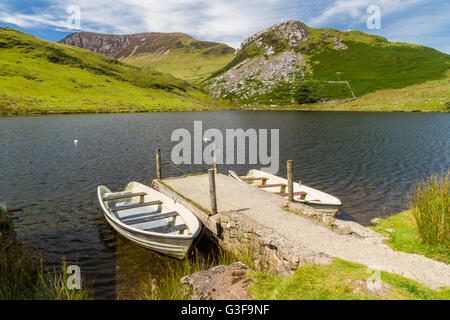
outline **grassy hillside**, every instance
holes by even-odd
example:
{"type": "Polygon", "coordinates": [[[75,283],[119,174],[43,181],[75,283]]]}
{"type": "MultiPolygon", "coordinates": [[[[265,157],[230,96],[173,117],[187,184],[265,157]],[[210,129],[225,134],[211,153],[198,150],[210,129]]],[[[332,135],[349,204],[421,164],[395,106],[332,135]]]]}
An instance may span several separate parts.
{"type": "Polygon", "coordinates": [[[230,48],[225,45],[219,44],[213,48],[199,49],[194,48],[184,49],[169,49],[162,52],[152,53],[143,53],[122,59],[123,62],[140,67],[151,67],[161,72],[169,73],[178,78],[186,80],[195,83],[204,79],[231,61],[234,56],[234,52],[230,51],[230,48]]]}
{"type": "MultiPolygon", "coordinates": [[[[274,56],[268,57],[264,46],[250,45],[240,52],[233,61],[210,77],[208,81],[224,74],[230,70],[247,59],[257,59],[264,56],[268,63],[284,52],[292,50],[303,56],[305,64],[300,69],[304,73],[304,77],[300,74],[289,82],[280,82],[269,92],[254,96],[248,95],[248,91],[242,91],[242,95],[236,95],[234,90],[222,97],[238,100],[246,104],[287,105],[308,103],[301,101],[305,91],[311,95],[312,100],[334,100],[352,98],[352,93],[346,83],[333,83],[339,81],[348,81],[353,92],[358,97],[387,90],[401,89],[416,86],[435,81],[442,88],[441,95],[448,97],[448,70],[450,70],[450,56],[433,49],[417,45],[391,42],[379,36],[369,35],[359,31],[353,31],[343,32],[338,30],[325,28],[317,29],[307,27],[308,37],[306,41],[300,41],[298,46],[292,49],[287,40],[276,36],[271,30],[264,35],[263,41],[271,46],[274,51],[274,56]],[[336,44],[342,47],[337,50],[336,44]]],[[[421,90],[426,99],[435,99],[435,90],[430,86],[431,91],[421,90]]],[[[447,101],[438,101],[439,105],[433,107],[432,110],[444,110],[447,101]]],[[[399,104],[408,104],[410,99],[408,98],[399,104]]],[[[412,109],[422,109],[413,103],[412,109]]],[[[251,87],[254,91],[256,82],[252,82],[251,87]]],[[[354,102],[352,106],[357,106],[359,102],[354,102]]],[[[370,96],[377,100],[381,97],[370,96]]],[[[246,83],[251,82],[247,78],[246,83]]]]}
{"type": "Polygon", "coordinates": [[[343,103],[336,101],[330,101],[322,103],[316,103],[304,104],[300,106],[292,104],[274,107],[267,105],[253,105],[245,107],[247,109],[270,110],[292,110],[303,109],[310,110],[357,111],[378,111],[382,112],[393,111],[409,112],[416,111],[445,112],[450,112],[450,69],[444,79],[427,81],[423,83],[406,87],[401,89],[393,89],[381,90],[363,95],[356,100],[343,103]]]}
{"type": "Polygon", "coordinates": [[[235,50],[226,44],[208,41],[200,41],[186,34],[178,32],[167,33],[153,32],[134,34],[117,35],[86,32],[77,32],[69,35],[60,41],[60,43],[71,45],[107,55],[129,64],[140,67],[151,67],[160,72],[169,73],[178,78],[190,81],[194,83],[203,79],[224,66],[232,60],[235,54],[235,50]]]}
{"type": "Polygon", "coordinates": [[[392,43],[381,37],[367,35],[361,32],[339,32],[335,30],[323,29],[313,30],[311,35],[326,34],[324,35],[338,34],[348,48],[347,50],[339,50],[327,49],[327,40],[317,45],[314,38],[310,39],[308,57],[312,67],[310,78],[321,80],[348,80],[357,97],[368,93],[383,89],[397,89],[431,80],[444,79],[446,71],[450,69],[450,56],[433,49],[421,46],[402,43],[392,43]]]}
{"type": "Polygon", "coordinates": [[[200,109],[211,108],[214,104],[209,96],[189,84],[170,75],[158,72],[150,68],[138,68],[83,49],[45,41],[9,28],[0,28],[0,114],[5,115],[43,113],[111,112],[138,111],[159,111],[200,109]]]}

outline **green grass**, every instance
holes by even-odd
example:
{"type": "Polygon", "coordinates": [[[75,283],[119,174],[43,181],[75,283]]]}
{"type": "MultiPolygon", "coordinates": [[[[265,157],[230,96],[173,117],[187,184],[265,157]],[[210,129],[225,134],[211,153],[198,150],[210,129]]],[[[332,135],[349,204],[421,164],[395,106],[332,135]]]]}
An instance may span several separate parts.
{"type": "Polygon", "coordinates": [[[140,68],[128,65],[113,59],[79,48],[45,41],[17,31],[3,28],[0,32],[0,99],[0,114],[7,115],[58,113],[171,111],[178,110],[201,110],[217,108],[218,104],[206,94],[184,81],[149,68],[140,68]]]}
{"type": "MultiPolygon", "coordinates": [[[[11,29],[0,28],[0,116],[14,115],[80,113],[188,111],[235,109],[280,110],[387,111],[450,111],[450,83],[449,56],[432,49],[414,45],[389,42],[383,38],[358,32],[343,32],[331,29],[310,29],[309,39],[296,50],[303,54],[308,64],[306,69],[309,79],[320,79],[319,97],[334,100],[329,102],[298,105],[293,99],[296,86],[301,84],[300,80],[294,84],[281,83],[271,92],[252,99],[243,100],[231,93],[226,100],[214,100],[204,92],[186,81],[178,79],[168,73],[192,81],[198,81],[212,72],[231,59],[230,53],[221,54],[220,45],[210,48],[186,51],[173,49],[167,55],[135,56],[126,61],[135,64],[134,66],[79,48],[45,41],[11,29]],[[332,80],[348,80],[358,96],[356,101],[339,104],[339,100],[345,100],[351,97],[350,91],[345,84],[326,83],[332,80]],[[338,36],[349,46],[348,50],[339,51],[332,49],[332,35],[338,36]],[[270,104],[281,107],[271,108],[270,104]],[[322,39],[323,34],[330,38],[322,39]],[[229,102],[237,98],[235,103],[229,102]]],[[[256,50],[249,49],[248,56],[262,54],[256,50]]],[[[280,42],[276,50],[282,50],[286,44],[280,42]]]]}
{"type": "Polygon", "coordinates": [[[397,250],[411,253],[415,253],[450,264],[450,228],[449,205],[450,201],[449,188],[449,172],[441,176],[437,175],[431,176],[414,187],[410,195],[410,210],[401,213],[385,219],[381,219],[373,229],[391,237],[385,242],[397,250]]]}
{"type": "Polygon", "coordinates": [[[178,78],[194,83],[201,81],[217,70],[221,68],[232,60],[234,53],[226,52],[222,54],[221,45],[216,46],[218,47],[199,50],[194,50],[187,52],[181,49],[171,49],[169,53],[155,54],[151,53],[147,54],[141,54],[129,57],[122,60],[123,62],[140,67],[150,67],[161,72],[170,74],[178,78]]]}
{"type": "Polygon", "coordinates": [[[430,246],[434,246],[441,245],[446,247],[450,251],[450,170],[444,175],[440,175],[436,174],[417,184],[414,188],[410,196],[410,207],[422,242],[430,246]]]}
{"type": "Polygon", "coordinates": [[[393,249],[410,253],[420,254],[433,259],[447,263],[450,263],[450,251],[447,246],[443,245],[430,246],[422,242],[411,211],[406,211],[385,219],[381,219],[372,229],[385,235],[391,238],[385,242],[393,248],[393,249]]]}
{"type": "MultiPolygon", "coordinates": [[[[298,105],[288,104],[290,105],[281,105],[275,108],[270,108],[268,103],[261,105],[252,105],[247,109],[268,110],[295,110],[332,111],[371,111],[386,112],[390,111],[405,112],[421,111],[440,112],[446,112],[450,111],[450,70],[444,79],[428,81],[422,84],[415,85],[400,89],[380,90],[357,98],[357,100],[338,105],[339,101],[330,101],[322,103],[317,103],[298,105]]],[[[341,87],[344,93],[346,85],[341,87]]]]}
{"type": "Polygon", "coordinates": [[[284,278],[259,272],[253,272],[248,275],[256,280],[249,288],[249,292],[254,299],[283,300],[342,300],[365,299],[409,299],[430,300],[441,299],[446,300],[450,299],[450,290],[446,289],[441,291],[437,291],[429,289],[411,280],[396,275],[381,271],[379,279],[393,287],[388,295],[382,296],[375,296],[363,291],[358,292],[354,292],[354,287],[345,280],[359,280],[366,281],[371,275],[368,271],[368,267],[338,259],[334,259],[332,264],[326,265],[310,265],[301,267],[291,276],[284,278]]]}
{"type": "Polygon", "coordinates": [[[347,50],[336,50],[330,49],[313,55],[309,58],[313,63],[313,73],[311,77],[318,80],[345,80],[349,82],[357,97],[378,90],[403,88],[430,80],[442,79],[450,66],[450,56],[430,48],[413,46],[404,44],[390,44],[383,47],[379,47],[355,41],[346,41],[347,50]]]}
{"type": "MultiPolygon", "coordinates": [[[[307,71],[307,79],[312,79],[328,81],[348,81],[357,97],[380,90],[399,89],[433,80],[446,79],[450,66],[450,55],[438,51],[434,49],[417,45],[397,42],[391,42],[380,36],[370,35],[360,31],[352,31],[344,32],[334,29],[324,28],[320,29],[308,28],[310,34],[307,41],[301,44],[296,50],[305,56],[308,62],[307,71]],[[343,50],[335,50],[333,44],[335,38],[340,38],[349,49],[343,50]]],[[[333,84],[330,84],[330,92],[322,96],[328,99],[334,99],[333,84]]],[[[339,84],[334,84],[335,90],[339,91],[339,84]]],[[[351,97],[351,93],[347,92],[347,98],[351,97]]]]}

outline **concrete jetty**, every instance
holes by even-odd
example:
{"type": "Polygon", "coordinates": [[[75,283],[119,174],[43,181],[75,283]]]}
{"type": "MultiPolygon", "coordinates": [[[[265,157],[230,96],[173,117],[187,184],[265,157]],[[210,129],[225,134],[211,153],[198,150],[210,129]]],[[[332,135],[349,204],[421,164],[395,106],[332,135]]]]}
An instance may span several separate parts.
{"type": "Polygon", "coordinates": [[[354,222],[343,221],[330,217],[325,218],[326,224],[306,216],[311,215],[318,217],[321,213],[300,203],[290,203],[283,198],[221,174],[215,176],[218,215],[210,215],[211,209],[209,193],[210,188],[208,174],[179,177],[153,181],[153,187],[190,208],[215,236],[223,247],[237,247],[247,242],[254,242],[259,258],[255,262],[259,268],[269,270],[281,275],[287,275],[296,270],[298,266],[309,263],[329,263],[334,257],[362,264],[373,268],[398,274],[415,280],[431,288],[450,286],[450,266],[416,254],[410,254],[393,250],[383,242],[384,236],[354,222]],[[332,224],[336,228],[329,228],[332,224]]]}

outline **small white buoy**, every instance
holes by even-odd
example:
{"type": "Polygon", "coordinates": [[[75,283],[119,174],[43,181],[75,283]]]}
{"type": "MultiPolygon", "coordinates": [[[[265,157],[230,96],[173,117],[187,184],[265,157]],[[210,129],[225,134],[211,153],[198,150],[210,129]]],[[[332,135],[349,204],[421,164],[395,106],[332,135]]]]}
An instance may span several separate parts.
{"type": "Polygon", "coordinates": [[[74,145],[77,146],[78,146],[78,140],[74,140],[74,145]]]}

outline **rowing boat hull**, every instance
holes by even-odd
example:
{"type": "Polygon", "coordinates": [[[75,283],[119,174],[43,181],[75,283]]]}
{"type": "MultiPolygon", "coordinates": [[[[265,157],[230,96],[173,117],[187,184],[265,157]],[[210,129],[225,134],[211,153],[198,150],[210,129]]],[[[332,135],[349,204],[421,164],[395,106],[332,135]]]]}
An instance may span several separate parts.
{"type": "Polygon", "coordinates": [[[132,181],[123,192],[145,192],[147,200],[159,200],[163,202],[163,206],[170,211],[175,211],[179,213],[181,219],[185,222],[189,229],[189,233],[185,235],[169,234],[165,234],[147,231],[130,226],[124,223],[115,215],[111,212],[107,202],[103,200],[104,196],[112,193],[109,189],[103,186],[98,187],[98,198],[102,208],[104,216],[111,227],[123,236],[128,239],[143,247],[177,259],[184,259],[190,248],[195,238],[199,235],[201,228],[201,224],[192,212],[183,206],[174,202],[172,199],[147,186],[132,181]]]}
{"type": "MultiPolygon", "coordinates": [[[[298,184],[294,182],[293,185],[294,192],[304,192],[307,194],[305,199],[302,199],[298,196],[294,196],[295,200],[313,208],[317,209],[327,214],[334,215],[339,209],[342,205],[342,202],[337,198],[324,192],[317,190],[307,186],[298,184]],[[314,201],[319,200],[321,201],[314,201]]],[[[256,170],[250,170],[247,175],[247,177],[264,177],[268,178],[265,184],[288,184],[287,179],[282,178],[262,171],[256,170]]],[[[280,188],[266,188],[261,190],[270,192],[275,193],[279,192],[280,188]]]]}

